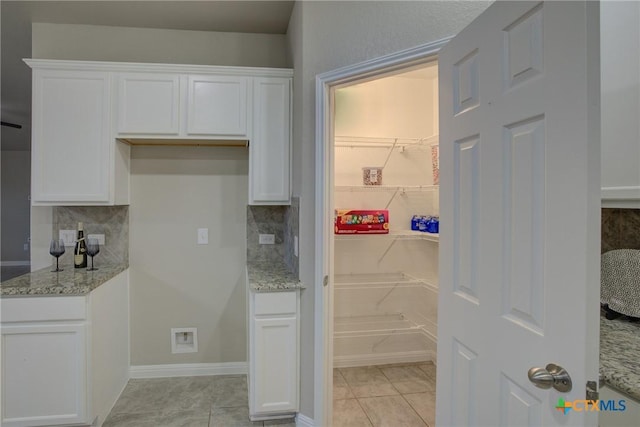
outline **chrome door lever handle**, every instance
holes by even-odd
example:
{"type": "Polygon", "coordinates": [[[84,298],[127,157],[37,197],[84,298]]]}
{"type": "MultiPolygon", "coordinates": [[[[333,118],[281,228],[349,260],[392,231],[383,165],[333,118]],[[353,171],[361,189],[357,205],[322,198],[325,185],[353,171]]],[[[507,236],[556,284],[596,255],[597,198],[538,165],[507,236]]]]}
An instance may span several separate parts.
{"type": "Polygon", "coordinates": [[[559,365],[549,364],[545,368],[537,367],[529,368],[528,375],[529,380],[539,388],[548,389],[552,387],[561,392],[569,392],[572,388],[572,381],[567,371],[559,365]]]}

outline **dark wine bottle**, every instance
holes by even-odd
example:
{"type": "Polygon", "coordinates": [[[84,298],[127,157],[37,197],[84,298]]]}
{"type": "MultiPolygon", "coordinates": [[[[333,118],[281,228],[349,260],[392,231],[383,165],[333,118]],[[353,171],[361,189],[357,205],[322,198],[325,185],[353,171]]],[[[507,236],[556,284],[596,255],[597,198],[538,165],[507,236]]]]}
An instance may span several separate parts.
{"type": "Polygon", "coordinates": [[[75,244],[74,255],[74,268],[87,268],[87,255],[86,242],[84,236],[83,225],[82,221],[78,223],[77,239],[75,244]]]}

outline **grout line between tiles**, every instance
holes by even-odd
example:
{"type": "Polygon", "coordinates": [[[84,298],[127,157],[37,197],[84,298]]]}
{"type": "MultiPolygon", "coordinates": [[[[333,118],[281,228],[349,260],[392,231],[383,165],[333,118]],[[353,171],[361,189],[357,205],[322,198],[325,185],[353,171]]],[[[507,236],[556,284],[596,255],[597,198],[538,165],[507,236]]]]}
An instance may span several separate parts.
{"type": "Polygon", "coordinates": [[[405,401],[408,404],[411,409],[418,417],[420,419],[428,426],[426,427],[430,427],[429,423],[423,418],[422,417],[406,398],[405,395],[401,394],[400,395],[405,401]]]}
{"type": "Polygon", "coordinates": [[[398,389],[393,383],[390,378],[386,375],[382,369],[378,368],[382,374],[396,391],[397,391],[399,395],[403,395],[402,394],[398,389]]]}

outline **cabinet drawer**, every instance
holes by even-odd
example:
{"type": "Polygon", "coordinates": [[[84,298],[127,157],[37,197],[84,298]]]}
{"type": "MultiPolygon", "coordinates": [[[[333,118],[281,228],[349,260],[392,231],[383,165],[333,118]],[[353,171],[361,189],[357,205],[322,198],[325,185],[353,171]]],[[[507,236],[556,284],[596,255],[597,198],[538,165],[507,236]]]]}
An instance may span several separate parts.
{"type": "Polygon", "coordinates": [[[275,292],[271,293],[254,293],[255,303],[255,315],[284,314],[295,314],[297,311],[297,297],[296,292],[275,292]]]}
{"type": "Polygon", "coordinates": [[[81,320],[86,318],[86,297],[82,296],[64,297],[50,296],[52,297],[5,298],[0,301],[0,305],[2,313],[2,322],[54,321],[65,320],[81,320]]]}

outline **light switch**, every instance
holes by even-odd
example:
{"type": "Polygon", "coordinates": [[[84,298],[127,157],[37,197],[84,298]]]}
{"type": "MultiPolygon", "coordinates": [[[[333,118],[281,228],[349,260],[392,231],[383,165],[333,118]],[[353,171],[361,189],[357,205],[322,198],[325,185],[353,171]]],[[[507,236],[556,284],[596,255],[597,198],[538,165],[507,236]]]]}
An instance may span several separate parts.
{"type": "Polygon", "coordinates": [[[298,236],[294,236],[294,254],[297,258],[299,255],[299,249],[298,236]]]}
{"type": "Polygon", "coordinates": [[[197,244],[201,245],[205,245],[208,244],[208,228],[199,228],[197,231],[197,244]]]}

